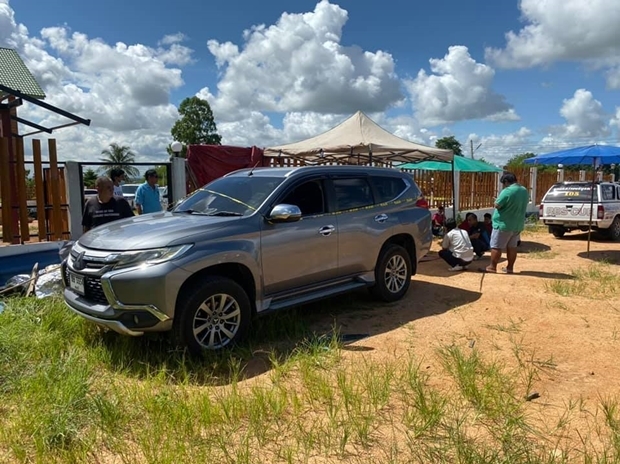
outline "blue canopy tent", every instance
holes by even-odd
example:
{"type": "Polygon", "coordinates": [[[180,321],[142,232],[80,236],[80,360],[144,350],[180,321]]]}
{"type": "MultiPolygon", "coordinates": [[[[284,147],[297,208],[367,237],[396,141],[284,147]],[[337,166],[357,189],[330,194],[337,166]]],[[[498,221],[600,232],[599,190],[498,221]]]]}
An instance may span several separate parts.
{"type": "Polygon", "coordinates": [[[590,251],[590,243],[591,235],[594,197],[595,179],[595,172],[598,167],[603,165],[620,164],[620,147],[608,145],[597,145],[586,146],[567,149],[533,157],[525,160],[525,164],[540,165],[582,165],[591,164],[593,168],[593,174],[591,186],[590,215],[589,222],[587,252],[588,258],[590,251]]]}

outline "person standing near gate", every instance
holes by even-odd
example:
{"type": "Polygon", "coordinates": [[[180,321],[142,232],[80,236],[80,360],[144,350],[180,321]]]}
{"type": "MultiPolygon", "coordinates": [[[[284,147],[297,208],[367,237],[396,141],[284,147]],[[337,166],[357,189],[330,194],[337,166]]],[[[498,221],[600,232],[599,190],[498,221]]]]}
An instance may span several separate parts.
{"type": "Polygon", "coordinates": [[[112,181],[107,177],[99,177],[94,184],[97,191],[97,195],[90,198],[86,201],[82,220],[83,231],[86,232],[94,228],[120,219],[133,217],[134,215],[128,202],[122,197],[114,196],[114,186],[112,181]]]}
{"type": "Polygon", "coordinates": [[[110,177],[114,185],[114,195],[116,196],[123,197],[122,183],[124,182],[125,178],[125,172],[121,169],[115,168],[110,171],[110,177]]]}
{"type": "Polygon", "coordinates": [[[148,169],[145,174],[145,182],[137,188],[135,196],[135,203],[139,215],[159,212],[163,209],[160,200],[160,193],[157,185],[158,179],[158,175],[156,169],[148,169]]]}

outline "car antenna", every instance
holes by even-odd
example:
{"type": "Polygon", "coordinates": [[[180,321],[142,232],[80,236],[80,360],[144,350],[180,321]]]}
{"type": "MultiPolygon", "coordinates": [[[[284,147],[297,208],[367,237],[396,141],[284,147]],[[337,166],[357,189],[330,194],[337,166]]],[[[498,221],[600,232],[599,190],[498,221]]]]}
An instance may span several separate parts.
{"type": "Polygon", "coordinates": [[[253,174],[254,169],[257,167],[260,162],[260,159],[252,168],[248,174],[248,177],[252,176],[253,174]]]}

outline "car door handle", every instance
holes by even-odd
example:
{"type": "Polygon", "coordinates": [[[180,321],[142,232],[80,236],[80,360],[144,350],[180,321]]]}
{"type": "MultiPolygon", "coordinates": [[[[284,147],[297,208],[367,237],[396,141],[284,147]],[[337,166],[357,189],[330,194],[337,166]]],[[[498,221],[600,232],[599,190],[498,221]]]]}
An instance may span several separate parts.
{"type": "Polygon", "coordinates": [[[388,215],[384,214],[380,214],[376,216],[375,215],[374,220],[379,223],[383,223],[388,220],[388,215]]]}
{"type": "Polygon", "coordinates": [[[335,227],[332,225],[327,225],[329,226],[325,226],[320,229],[319,228],[319,233],[324,236],[329,236],[333,231],[334,233],[335,227]]]}

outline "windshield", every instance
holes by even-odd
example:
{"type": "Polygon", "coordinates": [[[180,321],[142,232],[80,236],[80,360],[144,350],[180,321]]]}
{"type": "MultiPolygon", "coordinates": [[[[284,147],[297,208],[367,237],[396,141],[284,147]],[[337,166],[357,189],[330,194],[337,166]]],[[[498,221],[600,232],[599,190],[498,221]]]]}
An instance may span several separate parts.
{"type": "MultiPolygon", "coordinates": [[[[591,184],[587,183],[581,184],[557,185],[552,187],[545,197],[544,202],[579,202],[577,203],[589,202],[592,200],[591,193],[591,184]]],[[[594,192],[594,202],[597,202],[597,189],[595,185],[594,192]]]]}
{"type": "Polygon", "coordinates": [[[122,188],[123,194],[130,194],[128,195],[135,194],[135,193],[139,185],[122,185],[122,188]]]}
{"type": "Polygon", "coordinates": [[[232,176],[218,179],[196,191],[180,203],[173,212],[178,213],[185,212],[195,214],[213,215],[224,214],[233,216],[237,215],[241,216],[252,214],[267,198],[284,179],[279,177],[245,176],[232,176]]]}

